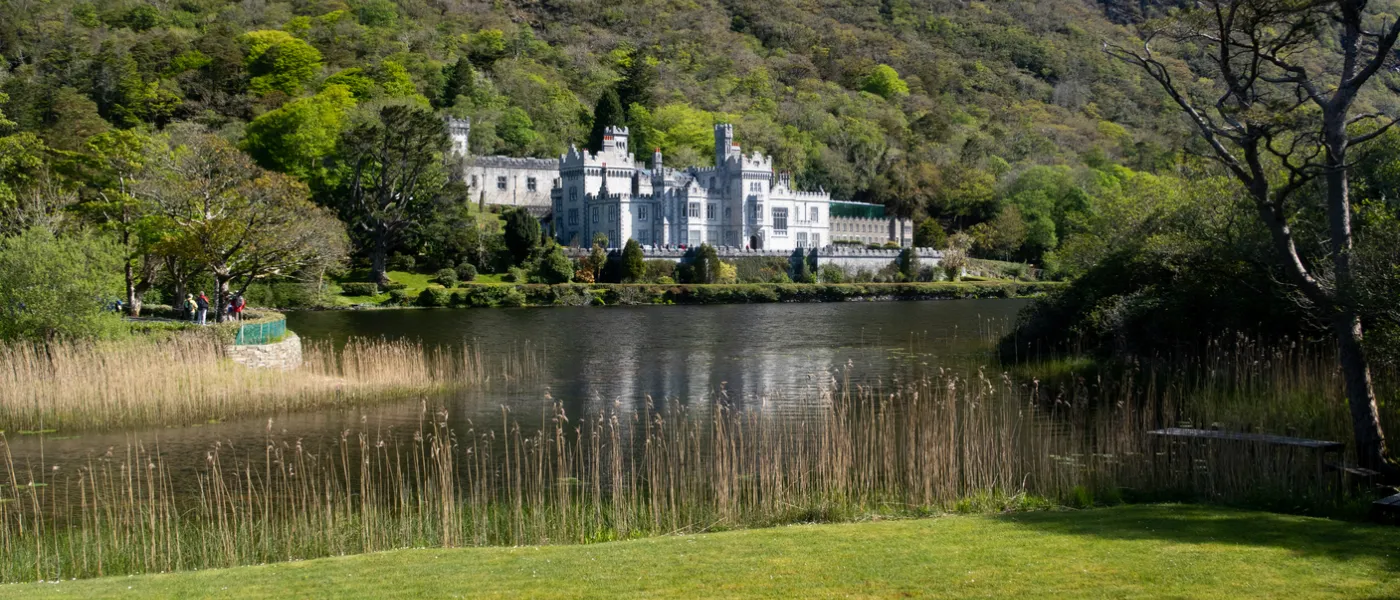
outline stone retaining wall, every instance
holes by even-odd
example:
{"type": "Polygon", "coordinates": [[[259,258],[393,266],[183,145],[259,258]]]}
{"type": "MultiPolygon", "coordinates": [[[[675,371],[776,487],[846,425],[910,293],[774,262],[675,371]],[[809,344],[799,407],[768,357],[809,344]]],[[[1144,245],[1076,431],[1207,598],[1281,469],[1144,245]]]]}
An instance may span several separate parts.
{"type": "MultiPolygon", "coordinates": [[[[902,249],[894,248],[881,248],[875,249],[842,247],[838,245],[806,250],[805,255],[809,257],[815,253],[817,267],[826,264],[834,264],[852,273],[863,270],[876,272],[898,259],[902,249]]],[[[726,247],[715,247],[717,254],[723,261],[751,257],[771,257],[794,258],[794,251],[754,250],[726,247]]],[[[687,251],[675,248],[642,247],[646,259],[659,259],[672,260],[678,263],[685,262],[687,251]]],[[[943,252],[932,248],[917,248],[922,266],[936,267],[941,263],[943,252]]],[[[565,253],[572,258],[587,256],[591,250],[582,248],[568,248],[565,253]]]]}
{"type": "Polygon", "coordinates": [[[279,342],[269,344],[253,345],[230,345],[225,348],[226,355],[235,362],[253,368],[263,368],[285,370],[294,370],[302,364],[303,358],[301,342],[296,334],[288,331],[286,338],[279,342]]]}

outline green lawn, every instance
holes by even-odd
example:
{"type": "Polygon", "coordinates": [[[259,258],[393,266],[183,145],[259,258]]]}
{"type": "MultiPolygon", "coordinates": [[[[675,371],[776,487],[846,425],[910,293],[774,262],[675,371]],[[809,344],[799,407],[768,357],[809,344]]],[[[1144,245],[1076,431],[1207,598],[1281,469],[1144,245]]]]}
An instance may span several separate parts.
{"type": "Polygon", "coordinates": [[[1158,598],[1400,598],[1400,534],[1392,528],[1274,514],[1204,507],[1159,505],[991,516],[953,516],[922,520],[798,526],[575,546],[403,551],[204,572],[0,586],[0,597],[29,598],[58,597],[353,597],[376,598],[461,597],[610,598],[797,597],[1158,598]]]}

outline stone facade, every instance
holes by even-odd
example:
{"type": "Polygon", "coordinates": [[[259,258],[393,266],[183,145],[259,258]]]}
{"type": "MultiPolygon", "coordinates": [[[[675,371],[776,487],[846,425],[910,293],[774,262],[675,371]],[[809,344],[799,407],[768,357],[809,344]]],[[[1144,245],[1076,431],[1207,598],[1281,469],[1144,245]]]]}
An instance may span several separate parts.
{"type": "Polygon", "coordinates": [[[857,242],[861,244],[884,244],[894,240],[902,247],[913,246],[913,222],[909,219],[832,216],[831,221],[831,238],[834,243],[849,242],[857,242]]]}
{"type": "MultiPolygon", "coordinates": [[[[837,266],[851,273],[862,271],[876,272],[896,261],[903,249],[886,248],[874,249],[844,247],[837,245],[812,249],[803,253],[810,259],[814,253],[817,267],[828,264],[837,266]]],[[[738,248],[716,247],[716,253],[722,261],[751,257],[770,257],[795,258],[793,250],[755,250],[738,248]]],[[[684,262],[688,251],[674,248],[652,248],[643,248],[645,260],[660,259],[684,262]]],[[[941,264],[943,252],[932,248],[917,248],[922,266],[936,267],[941,264]]],[[[587,256],[588,250],[576,247],[568,252],[571,258],[587,256]]]]}
{"type": "Polygon", "coordinates": [[[558,168],[557,161],[547,159],[519,158],[492,156],[488,157],[467,157],[463,162],[463,180],[467,185],[472,199],[482,201],[488,205],[526,207],[536,212],[547,212],[551,205],[551,190],[558,185],[558,168]]]}
{"type": "Polygon", "coordinates": [[[471,199],[488,205],[526,207],[539,216],[547,214],[551,205],[551,190],[558,186],[558,162],[552,159],[518,158],[499,156],[474,156],[469,151],[470,119],[447,119],[453,157],[457,162],[458,177],[467,185],[471,199]]]}
{"type": "Polygon", "coordinates": [[[299,337],[295,334],[289,331],[285,339],[276,343],[256,345],[230,345],[225,347],[225,355],[235,362],[253,368],[262,368],[284,370],[293,370],[299,368],[303,361],[302,347],[299,337]]]}
{"type": "Polygon", "coordinates": [[[703,243],[718,247],[788,251],[822,246],[830,241],[829,194],[822,190],[811,192],[794,190],[788,177],[774,175],[771,157],[756,152],[746,156],[735,142],[732,125],[722,124],[715,127],[715,166],[709,167],[667,168],[660,150],[654,152],[650,170],[633,160],[626,127],[607,128],[603,149],[597,153],[573,148],[559,158],[560,187],[554,192],[553,207],[555,236],[565,244],[589,245],[599,232],[607,236],[610,247],[621,247],[629,238],[647,246],[697,246],[703,243]]]}

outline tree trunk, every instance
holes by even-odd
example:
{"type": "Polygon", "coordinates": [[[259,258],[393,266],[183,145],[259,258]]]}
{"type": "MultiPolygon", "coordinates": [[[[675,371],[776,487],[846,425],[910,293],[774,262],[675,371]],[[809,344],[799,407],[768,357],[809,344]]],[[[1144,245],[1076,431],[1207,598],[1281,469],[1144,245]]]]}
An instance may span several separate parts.
{"type": "Polygon", "coordinates": [[[140,310],[139,301],[136,288],[136,283],[135,270],[131,263],[131,259],[127,258],[124,262],[124,270],[127,314],[131,317],[140,317],[140,310]]]}
{"type": "Polygon", "coordinates": [[[371,251],[371,277],[375,282],[382,286],[389,282],[387,275],[386,261],[387,249],[386,236],[377,234],[371,251]]]}
{"type": "Polygon", "coordinates": [[[1353,305],[1355,289],[1351,264],[1353,242],[1346,156],[1349,138],[1346,131],[1345,112],[1324,115],[1324,136],[1327,171],[1325,176],[1329,233],[1334,269],[1333,325],[1338,342],[1339,355],[1352,422],[1358,460],[1360,466],[1382,472],[1387,480],[1395,480],[1400,471],[1390,460],[1378,414],[1375,395],[1363,342],[1363,324],[1353,305]]]}
{"type": "Polygon", "coordinates": [[[1390,464],[1383,431],[1379,418],[1376,400],[1363,343],[1363,331],[1360,317],[1348,311],[1334,319],[1334,326],[1338,341],[1339,355],[1352,422],[1358,461],[1362,467],[1383,472],[1389,480],[1397,474],[1394,465],[1390,464]]]}
{"type": "Polygon", "coordinates": [[[226,275],[215,272],[215,275],[217,287],[215,297],[216,306],[211,307],[215,317],[214,323],[223,323],[225,315],[225,309],[227,305],[229,296],[230,278],[226,275]]]}

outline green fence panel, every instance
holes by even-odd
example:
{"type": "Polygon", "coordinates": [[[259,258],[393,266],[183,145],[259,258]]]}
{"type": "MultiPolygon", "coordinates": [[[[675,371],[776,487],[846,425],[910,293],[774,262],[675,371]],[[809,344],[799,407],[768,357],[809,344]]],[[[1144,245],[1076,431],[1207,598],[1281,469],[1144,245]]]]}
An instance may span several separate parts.
{"type": "Polygon", "coordinates": [[[243,324],[236,332],[235,345],[253,345],[269,343],[280,340],[285,337],[287,331],[285,317],[271,321],[243,324]]]}

